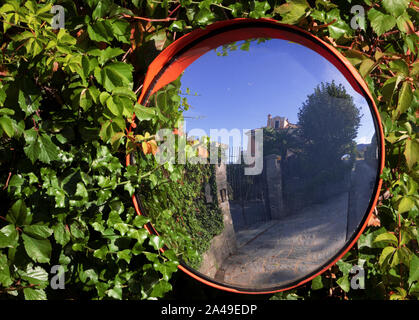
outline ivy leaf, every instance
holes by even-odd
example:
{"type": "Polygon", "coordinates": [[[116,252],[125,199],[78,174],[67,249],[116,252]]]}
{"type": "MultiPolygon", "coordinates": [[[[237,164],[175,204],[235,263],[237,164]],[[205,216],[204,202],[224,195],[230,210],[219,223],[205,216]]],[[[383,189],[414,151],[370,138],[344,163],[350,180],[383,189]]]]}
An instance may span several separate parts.
{"type": "Polygon", "coordinates": [[[398,16],[396,20],[397,26],[399,29],[401,31],[405,33],[409,33],[412,29],[413,33],[415,29],[411,20],[407,12],[405,11],[399,16],[398,16]]]}
{"type": "Polygon", "coordinates": [[[6,220],[18,226],[25,224],[27,221],[27,216],[28,218],[27,212],[27,208],[24,201],[22,199],[18,199],[12,206],[9,210],[7,215],[6,216],[6,220]]]}
{"type": "Polygon", "coordinates": [[[404,54],[407,54],[407,49],[409,49],[414,53],[416,54],[418,49],[417,43],[419,42],[419,35],[415,34],[417,33],[407,34],[404,40],[405,45],[404,46],[404,54]]]}
{"type": "Polygon", "coordinates": [[[381,35],[386,32],[392,29],[396,24],[396,20],[393,16],[385,14],[375,9],[370,9],[368,12],[368,17],[371,23],[371,25],[373,29],[377,34],[377,35],[381,35]]]}
{"type": "Polygon", "coordinates": [[[15,111],[11,109],[7,108],[0,108],[0,115],[4,114],[7,115],[14,115],[15,113],[15,111]]]}
{"type": "Polygon", "coordinates": [[[131,257],[131,250],[127,249],[120,251],[117,252],[117,255],[118,259],[122,259],[126,261],[128,263],[130,263],[131,257]]]}
{"type": "Polygon", "coordinates": [[[89,25],[87,29],[90,39],[94,41],[110,43],[110,42],[113,38],[113,31],[110,23],[106,20],[100,20],[95,23],[96,24],[90,25],[89,25]]]}
{"type": "Polygon", "coordinates": [[[417,61],[411,64],[411,69],[410,74],[413,76],[418,76],[419,74],[419,60],[417,60],[417,61]]]}
{"type": "Polygon", "coordinates": [[[163,275],[163,279],[167,281],[169,281],[171,276],[173,272],[176,272],[178,267],[178,263],[177,262],[169,261],[165,263],[154,263],[153,265],[154,269],[158,271],[163,275]]]}
{"type": "Polygon", "coordinates": [[[35,130],[35,133],[31,132],[29,136],[28,135],[30,130],[24,132],[27,136],[26,142],[29,144],[24,148],[25,153],[32,162],[33,164],[36,160],[40,160],[41,162],[48,163],[55,160],[59,160],[58,155],[60,150],[51,140],[50,136],[44,134],[38,135],[35,130]]]}
{"type": "Polygon", "coordinates": [[[263,17],[266,16],[266,11],[268,11],[271,7],[268,1],[253,1],[255,2],[251,2],[251,5],[252,9],[249,15],[250,18],[258,19],[263,17]]]}
{"type": "Polygon", "coordinates": [[[114,19],[111,23],[111,29],[112,27],[114,37],[120,42],[129,44],[130,42],[130,27],[131,27],[129,22],[119,19],[114,19]]]}
{"type": "Polygon", "coordinates": [[[98,275],[94,269],[90,269],[80,272],[80,280],[88,285],[90,285],[94,284],[98,282],[98,275]]]}
{"type": "Polygon", "coordinates": [[[373,65],[374,67],[375,63],[373,60],[369,59],[364,59],[361,64],[359,70],[362,77],[365,78],[373,69],[373,65]]]}
{"type": "Polygon", "coordinates": [[[165,293],[171,290],[172,288],[171,284],[168,281],[164,280],[160,280],[157,284],[153,286],[153,291],[152,289],[151,296],[154,297],[163,297],[165,293]]]}
{"type": "Polygon", "coordinates": [[[28,116],[32,114],[36,111],[37,107],[37,104],[31,101],[35,101],[35,99],[36,97],[30,95],[21,90],[19,90],[18,97],[18,103],[21,109],[25,112],[26,116],[28,116]]]}
{"type": "Polygon", "coordinates": [[[232,9],[231,12],[232,16],[236,18],[241,16],[240,15],[242,14],[243,10],[243,6],[240,2],[236,2],[234,3],[229,5],[228,7],[232,9]]]}
{"type": "Polygon", "coordinates": [[[139,228],[143,228],[146,223],[150,222],[150,219],[144,216],[138,215],[134,218],[133,225],[139,228]]]}
{"type": "Polygon", "coordinates": [[[402,213],[410,211],[414,206],[415,204],[414,200],[410,197],[406,196],[404,196],[401,200],[398,205],[398,213],[402,213]]]}
{"type": "Polygon", "coordinates": [[[149,240],[151,245],[152,245],[154,249],[158,250],[162,248],[164,244],[163,239],[161,237],[154,235],[152,235],[149,240]]]}
{"type": "Polygon", "coordinates": [[[0,248],[8,248],[6,247],[12,248],[16,247],[18,242],[19,236],[18,232],[13,224],[10,224],[0,229],[0,248]]]}
{"type": "Polygon", "coordinates": [[[112,95],[115,96],[127,98],[131,101],[135,101],[137,100],[137,96],[136,95],[131,89],[124,87],[117,87],[112,91],[112,95]]]}
{"type": "Polygon", "coordinates": [[[154,34],[151,38],[154,42],[154,44],[155,48],[159,51],[163,50],[165,45],[167,41],[167,36],[166,31],[167,30],[163,29],[154,34]]]}
{"type": "Polygon", "coordinates": [[[417,255],[413,254],[411,259],[409,268],[410,270],[408,282],[411,284],[415,281],[419,281],[419,258],[417,255]]]}
{"type": "Polygon", "coordinates": [[[27,253],[30,258],[35,261],[41,263],[47,263],[50,261],[51,251],[52,250],[51,245],[49,240],[44,239],[42,240],[36,239],[30,236],[23,233],[22,236],[24,242],[24,246],[27,253]]]}
{"type": "Polygon", "coordinates": [[[7,259],[7,256],[0,253],[0,285],[3,285],[1,286],[6,287],[10,286],[13,282],[10,276],[10,271],[7,259]]]}
{"type": "Polygon", "coordinates": [[[407,8],[410,2],[410,0],[383,0],[382,3],[383,6],[388,13],[396,17],[402,14],[407,8]]]}
{"type": "Polygon", "coordinates": [[[77,222],[75,220],[70,226],[71,235],[75,237],[76,238],[80,239],[84,238],[85,235],[83,231],[83,227],[77,222]]]}
{"type": "Polygon", "coordinates": [[[8,3],[4,4],[4,5],[0,7],[0,14],[3,14],[4,13],[17,11],[14,6],[10,3],[8,3]]]}
{"type": "Polygon", "coordinates": [[[346,34],[351,34],[353,31],[345,21],[341,18],[339,9],[335,8],[327,13],[326,16],[326,23],[333,23],[328,26],[328,29],[331,37],[335,38],[333,39],[338,39],[342,36],[346,34]],[[335,20],[334,22],[332,21],[335,20]]]}
{"type": "Polygon", "coordinates": [[[314,290],[318,290],[323,288],[324,286],[322,281],[322,277],[321,275],[316,277],[312,280],[311,289],[314,290]]]}
{"type": "Polygon", "coordinates": [[[397,290],[397,292],[393,292],[390,297],[390,300],[405,300],[407,293],[405,289],[399,287],[395,289],[397,290]]]}
{"type": "Polygon", "coordinates": [[[65,224],[59,223],[58,224],[52,227],[54,237],[57,243],[63,246],[65,246],[70,240],[70,233],[64,225],[65,224]]]}
{"type": "Polygon", "coordinates": [[[47,300],[47,297],[45,291],[41,289],[38,289],[27,288],[23,289],[25,300],[47,300]]]}
{"type": "Polygon", "coordinates": [[[48,272],[41,267],[39,266],[33,267],[31,263],[26,267],[26,271],[20,270],[19,272],[19,276],[20,274],[21,278],[27,281],[31,284],[36,284],[38,289],[39,288],[43,289],[44,288],[49,284],[48,279],[48,272]]]}
{"type": "Polygon", "coordinates": [[[136,230],[130,229],[128,232],[128,236],[137,240],[139,244],[142,244],[148,237],[148,231],[145,229],[140,229],[136,230]]]}
{"type": "Polygon", "coordinates": [[[64,29],[60,29],[59,33],[57,35],[57,39],[59,44],[70,45],[75,45],[77,41],[77,40],[73,37],[64,29]]]}
{"type": "MultiPolygon", "coordinates": [[[[177,32],[181,31],[185,28],[186,24],[185,21],[181,20],[176,20],[178,21],[172,21],[174,22],[170,25],[168,29],[173,32],[177,32]]],[[[233,15],[234,17],[234,14],[233,15]]]]}
{"type": "Polygon", "coordinates": [[[409,170],[410,170],[418,163],[419,159],[419,143],[417,140],[409,139],[406,141],[406,145],[404,153],[409,170]]]}
{"type": "Polygon", "coordinates": [[[110,92],[117,87],[122,87],[126,86],[132,89],[133,81],[132,73],[133,67],[129,64],[121,62],[114,62],[106,65],[101,71],[101,83],[106,90],[110,92]]]}
{"type": "Polygon", "coordinates": [[[389,261],[390,261],[391,257],[397,248],[389,246],[384,248],[379,258],[379,266],[388,265],[389,261]]]}
{"type": "Polygon", "coordinates": [[[115,287],[111,289],[106,291],[106,294],[110,297],[118,300],[122,300],[122,288],[119,286],[115,286],[115,287]]]}
{"type": "Polygon", "coordinates": [[[400,264],[403,264],[409,267],[409,263],[411,254],[412,254],[408,248],[406,247],[400,247],[402,248],[397,248],[395,252],[393,257],[393,261],[391,263],[391,267],[394,267],[400,264]]]}
{"type": "Polygon", "coordinates": [[[106,17],[104,16],[109,12],[111,4],[110,0],[102,0],[98,2],[98,3],[92,14],[92,18],[94,19],[106,17]]]}
{"type": "Polygon", "coordinates": [[[0,127],[9,137],[13,137],[14,133],[13,125],[13,121],[8,117],[7,116],[4,116],[0,117],[0,127]]]}
{"type": "Polygon", "coordinates": [[[135,104],[134,109],[135,114],[137,119],[140,120],[150,120],[155,119],[157,114],[155,108],[149,107],[145,107],[139,104],[135,104]]]}
{"type": "Polygon", "coordinates": [[[398,240],[396,236],[394,234],[390,233],[387,232],[379,235],[375,238],[374,243],[379,242],[387,242],[395,246],[395,248],[398,244],[398,240]]]}
{"type": "Polygon", "coordinates": [[[352,265],[350,263],[346,262],[341,259],[336,264],[339,268],[339,269],[343,274],[344,275],[348,275],[351,269],[352,269],[352,265]]]}
{"type": "Polygon", "coordinates": [[[274,12],[280,14],[282,18],[281,22],[283,23],[292,24],[296,23],[305,13],[309,6],[306,0],[302,0],[292,1],[287,0],[287,3],[283,4],[279,6],[275,7],[274,12]]]}
{"type": "Polygon", "coordinates": [[[34,238],[39,239],[45,239],[49,237],[52,233],[54,231],[44,225],[32,225],[28,226],[25,226],[23,229],[24,232],[28,235],[34,238]]]}
{"type": "Polygon", "coordinates": [[[112,146],[113,146],[116,151],[117,149],[117,148],[122,141],[121,139],[125,136],[125,133],[123,132],[117,132],[111,137],[110,142],[112,146]]]}
{"type": "Polygon", "coordinates": [[[113,118],[112,121],[113,122],[107,121],[102,125],[99,135],[103,141],[108,142],[114,135],[117,132],[125,129],[125,120],[121,117],[117,117],[119,118],[113,118]]]}
{"type": "Polygon", "coordinates": [[[392,99],[395,91],[402,80],[403,78],[400,74],[399,76],[393,77],[385,81],[382,88],[382,95],[386,102],[391,102],[392,99]]]}
{"type": "Polygon", "coordinates": [[[392,116],[393,120],[396,120],[402,114],[407,111],[410,106],[413,97],[411,88],[408,82],[404,82],[400,91],[399,96],[397,107],[392,116]]]}
{"type": "Polygon", "coordinates": [[[93,256],[101,260],[106,260],[106,257],[109,251],[107,246],[106,245],[94,251],[93,256]]]}
{"type": "Polygon", "coordinates": [[[99,280],[99,282],[95,284],[97,292],[98,292],[98,296],[101,298],[105,295],[106,291],[109,287],[109,285],[108,283],[100,282],[99,280]]]}
{"type": "Polygon", "coordinates": [[[124,53],[124,51],[120,48],[116,48],[108,47],[104,50],[102,50],[96,49],[90,52],[92,54],[96,56],[98,56],[98,61],[100,65],[104,65],[107,61],[124,53]]]}
{"type": "Polygon", "coordinates": [[[197,14],[194,17],[195,22],[200,25],[208,25],[215,17],[211,10],[207,8],[202,8],[204,9],[199,10],[197,14]]]}
{"type": "Polygon", "coordinates": [[[106,105],[108,109],[113,115],[118,116],[122,116],[123,114],[124,108],[122,107],[124,106],[119,103],[115,103],[114,99],[115,98],[111,97],[110,98],[106,100],[106,105]]]}
{"type": "Polygon", "coordinates": [[[38,143],[37,140],[35,141],[28,144],[28,145],[24,147],[24,151],[27,156],[31,161],[33,163],[35,163],[41,151],[38,143]]]}
{"type": "Polygon", "coordinates": [[[39,160],[46,163],[49,163],[54,160],[58,160],[58,154],[60,150],[51,140],[50,136],[46,135],[47,134],[42,134],[39,138],[38,140],[41,152],[40,152],[39,156],[39,160]]]}
{"type": "Polygon", "coordinates": [[[348,275],[346,275],[340,278],[336,281],[337,283],[343,291],[348,292],[349,292],[350,288],[350,284],[348,275]]]}

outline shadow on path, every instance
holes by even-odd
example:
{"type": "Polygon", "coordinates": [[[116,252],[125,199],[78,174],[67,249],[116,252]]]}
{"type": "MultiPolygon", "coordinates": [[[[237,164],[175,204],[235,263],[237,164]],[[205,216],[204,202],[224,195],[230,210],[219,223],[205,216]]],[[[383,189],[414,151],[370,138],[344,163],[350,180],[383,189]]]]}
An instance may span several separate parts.
{"type": "Polygon", "coordinates": [[[297,280],[315,270],[326,262],[344,246],[346,237],[348,205],[348,191],[321,204],[312,205],[301,210],[298,215],[286,217],[280,220],[272,220],[265,223],[261,222],[248,229],[237,232],[236,236],[238,248],[236,252],[225,260],[214,278],[219,281],[239,287],[258,289],[277,286],[297,280]]]}

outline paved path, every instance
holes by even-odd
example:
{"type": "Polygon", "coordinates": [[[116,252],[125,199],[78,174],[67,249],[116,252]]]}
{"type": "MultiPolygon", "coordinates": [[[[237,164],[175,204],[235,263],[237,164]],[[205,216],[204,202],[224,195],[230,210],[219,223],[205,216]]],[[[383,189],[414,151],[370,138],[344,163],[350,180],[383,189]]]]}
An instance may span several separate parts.
{"type": "Polygon", "coordinates": [[[252,288],[266,288],[281,285],[300,278],[323,264],[341,249],[345,242],[347,217],[348,193],[346,192],[323,204],[313,205],[304,209],[297,215],[278,220],[274,220],[254,226],[250,229],[239,231],[236,235],[238,246],[236,253],[226,259],[214,278],[219,281],[239,287],[252,288]]]}

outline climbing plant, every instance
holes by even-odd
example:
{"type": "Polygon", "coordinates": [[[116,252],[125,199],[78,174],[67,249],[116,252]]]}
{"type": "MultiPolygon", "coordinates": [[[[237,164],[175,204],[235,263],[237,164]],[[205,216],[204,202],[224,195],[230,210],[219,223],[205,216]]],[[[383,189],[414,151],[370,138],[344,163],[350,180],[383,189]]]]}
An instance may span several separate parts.
{"type": "MultiPolygon", "coordinates": [[[[419,8],[418,1],[361,0],[355,1],[297,0],[293,1],[173,0],[164,1],[124,0],[43,1],[5,0],[0,7],[0,201],[0,297],[12,299],[78,299],[154,299],[163,297],[181,285],[176,281],[179,256],[175,250],[160,251],[166,242],[163,237],[149,234],[144,226],[150,219],[136,214],[131,201],[134,191],[145,185],[155,185],[148,195],[160,203],[168,196],[158,171],[147,167],[147,161],[156,151],[157,145],[154,136],[159,123],[175,128],[182,112],[182,100],[175,107],[142,106],[136,103],[148,65],[165,48],[183,34],[217,21],[241,17],[256,18],[269,17],[284,23],[294,24],[316,35],[342,52],[364,77],[379,108],[386,139],[386,166],[382,176],[384,182],[377,209],[369,226],[353,249],[337,265],[307,285],[295,290],[275,295],[275,299],[334,297],[345,299],[379,297],[385,299],[417,299],[419,290],[418,217],[418,165],[419,143],[417,135],[419,70],[417,55],[419,8]],[[350,285],[350,266],[362,265],[366,270],[365,290],[351,290],[350,285]],[[62,265],[65,278],[65,290],[53,290],[50,284],[53,265],[62,265]],[[53,29],[52,21],[56,11],[51,11],[53,5],[61,5],[65,13],[64,28],[53,29]],[[124,167],[126,151],[142,154],[136,166],[124,167]],[[357,15],[350,10],[356,4],[365,10],[357,15]],[[133,121],[134,112],[136,131],[125,130],[133,121]]],[[[180,168],[166,167],[173,179],[181,175],[180,168]]],[[[174,90],[166,93],[175,100],[178,93],[174,90]]],[[[174,240],[178,235],[175,230],[168,231],[174,240]]]]}

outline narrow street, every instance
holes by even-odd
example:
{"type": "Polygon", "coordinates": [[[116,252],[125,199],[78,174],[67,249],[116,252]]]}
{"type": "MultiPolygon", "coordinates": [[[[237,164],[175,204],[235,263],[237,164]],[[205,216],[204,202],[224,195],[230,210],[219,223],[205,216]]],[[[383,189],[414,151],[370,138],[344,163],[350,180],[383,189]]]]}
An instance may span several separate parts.
{"type": "Polygon", "coordinates": [[[256,225],[249,229],[243,230],[236,233],[238,248],[235,254],[227,258],[215,276],[216,280],[239,287],[254,288],[263,288],[277,286],[300,278],[315,270],[336,254],[344,245],[346,236],[348,205],[348,191],[330,199],[327,203],[313,205],[302,210],[299,214],[279,220],[274,220],[256,225]]]}

